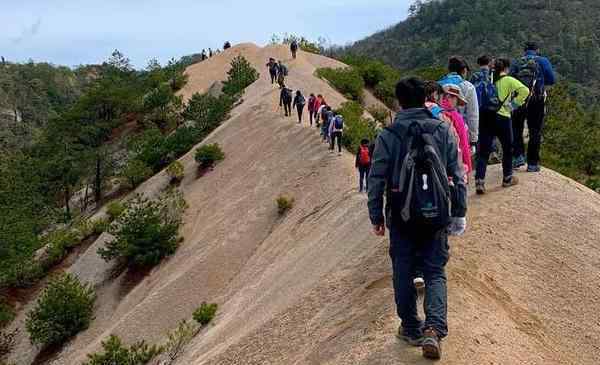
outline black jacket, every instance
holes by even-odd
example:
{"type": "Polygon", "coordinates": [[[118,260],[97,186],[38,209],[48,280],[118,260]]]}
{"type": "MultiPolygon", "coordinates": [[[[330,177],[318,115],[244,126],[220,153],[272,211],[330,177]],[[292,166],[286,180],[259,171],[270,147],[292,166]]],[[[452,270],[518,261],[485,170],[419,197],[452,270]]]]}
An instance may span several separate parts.
{"type": "Polygon", "coordinates": [[[285,86],[282,90],[281,88],[280,96],[280,100],[279,105],[281,106],[284,104],[291,104],[292,102],[292,90],[286,87],[285,86]]]}

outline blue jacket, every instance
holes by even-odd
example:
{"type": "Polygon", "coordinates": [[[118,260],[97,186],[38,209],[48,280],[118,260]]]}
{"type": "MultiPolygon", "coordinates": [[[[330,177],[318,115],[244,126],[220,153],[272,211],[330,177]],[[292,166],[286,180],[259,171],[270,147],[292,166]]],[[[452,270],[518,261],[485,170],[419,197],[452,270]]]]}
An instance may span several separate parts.
{"type": "MultiPolygon", "coordinates": [[[[542,89],[546,86],[550,86],[556,84],[556,79],[552,64],[551,63],[548,58],[538,55],[536,51],[530,50],[525,52],[524,57],[532,57],[536,58],[537,62],[541,68],[542,74],[538,79],[538,84],[542,89]]],[[[515,60],[511,66],[511,75],[515,75],[519,72],[518,61],[519,60],[515,60]]]]}

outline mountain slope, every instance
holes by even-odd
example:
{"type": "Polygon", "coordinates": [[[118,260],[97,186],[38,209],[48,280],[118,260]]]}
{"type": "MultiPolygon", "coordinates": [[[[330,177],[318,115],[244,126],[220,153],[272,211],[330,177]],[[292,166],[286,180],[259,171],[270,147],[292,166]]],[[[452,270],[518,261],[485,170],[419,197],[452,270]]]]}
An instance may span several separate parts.
{"type": "MultiPolygon", "coordinates": [[[[181,158],[187,172],[181,188],[189,204],[182,232],[186,239],[176,254],[143,278],[111,277],[112,266],[99,259],[95,250],[107,238],[103,235],[69,270],[97,286],[99,296],[93,325],[70,342],[51,364],[80,365],[86,354],[97,350],[101,340],[114,332],[129,343],[142,339],[158,342],[183,319],[188,318],[201,301],[217,302],[220,308],[214,323],[196,337],[176,364],[416,364],[425,363],[417,350],[406,346],[394,337],[398,324],[394,308],[387,240],[371,235],[364,195],[356,193],[354,156],[329,154],[315,130],[296,124],[294,118],[284,119],[277,109],[278,90],[271,87],[263,68],[269,55],[286,60],[290,67],[289,86],[321,94],[335,107],[345,99],[313,74],[316,66],[341,65],[333,60],[301,52],[297,61],[289,60],[286,48],[241,45],[187,70],[191,83],[184,95],[207,89],[225,73],[227,61],[241,51],[261,72],[261,78],[247,89],[243,103],[233,111],[232,118],[216,130],[204,143],[220,143],[227,158],[212,171],[198,179],[192,153],[181,158]],[[280,193],[294,195],[296,204],[286,217],[278,218],[274,200],[280,193]]],[[[501,190],[499,170],[491,169],[489,196],[471,199],[468,235],[451,241],[452,253],[449,269],[449,306],[450,336],[445,344],[445,364],[594,364],[599,355],[600,325],[594,321],[600,308],[600,289],[596,286],[600,275],[600,195],[547,169],[538,175],[522,174],[522,184],[510,190],[501,190]]],[[[17,348],[8,360],[19,365],[30,364],[37,353],[22,335],[17,348]]],[[[161,172],[136,190],[151,195],[168,186],[168,177],[161,172]]]]}

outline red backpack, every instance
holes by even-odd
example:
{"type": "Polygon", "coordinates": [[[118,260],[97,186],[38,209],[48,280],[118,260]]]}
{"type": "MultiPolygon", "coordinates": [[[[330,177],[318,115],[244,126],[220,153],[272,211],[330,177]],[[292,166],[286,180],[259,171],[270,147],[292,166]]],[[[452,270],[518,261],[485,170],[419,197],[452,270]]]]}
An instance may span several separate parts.
{"type": "Polygon", "coordinates": [[[359,164],[363,166],[367,166],[371,163],[371,159],[368,146],[360,146],[359,159],[359,164]]]}

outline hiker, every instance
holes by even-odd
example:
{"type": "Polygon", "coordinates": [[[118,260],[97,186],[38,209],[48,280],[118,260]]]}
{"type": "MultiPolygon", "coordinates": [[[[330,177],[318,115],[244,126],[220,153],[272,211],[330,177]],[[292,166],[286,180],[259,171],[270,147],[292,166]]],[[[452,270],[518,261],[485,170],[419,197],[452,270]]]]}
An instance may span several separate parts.
{"type": "Polygon", "coordinates": [[[458,85],[466,101],[466,106],[459,108],[459,110],[468,126],[469,132],[471,150],[472,154],[475,154],[478,140],[479,118],[479,113],[477,95],[475,88],[466,78],[469,70],[468,64],[461,58],[454,56],[449,59],[448,66],[449,75],[448,74],[438,81],[442,87],[448,84],[458,85]]]}
{"type": "Polygon", "coordinates": [[[203,61],[207,59],[207,56],[206,51],[204,48],[201,53],[201,60],[203,61]]]}
{"type": "Polygon", "coordinates": [[[441,358],[440,342],[447,334],[447,290],[445,268],[449,257],[448,246],[448,235],[462,235],[466,228],[467,195],[463,178],[464,173],[458,152],[457,142],[448,124],[432,118],[430,113],[423,107],[425,100],[424,83],[416,77],[400,80],[396,87],[396,93],[401,109],[392,125],[382,130],[376,140],[368,181],[368,208],[375,235],[385,237],[386,227],[390,230],[390,251],[393,273],[393,282],[397,312],[402,322],[397,335],[414,346],[421,346],[425,357],[435,359],[441,358]],[[425,322],[421,321],[417,312],[417,293],[412,281],[414,268],[421,264],[426,284],[424,302],[425,322]],[[387,202],[384,217],[384,194],[387,202]],[[431,200],[439,203],[432,206],[431,200]]]}
{"type": "Polygon", "coordinates": [[[440,103],[441,97],[444,93],[444,91],[440,84],[434,81],[426,81],[424,85],[426,97],[425,106],[431,113],[435,118],[439,118],[440,115],[443,110],[439,105],[440,103]]]}
{"type": "Polygon", "coordinates": [[[269,62],[266,65],[267,69],[268,68],[271,79],[271,83],[272,85],[274,84],[278,74],[279,68],[278,64],[277,63],[274,58],[269,58],[269,62]]]}
{"type": "Polygon", "coordinates": [[[335,114],[335,116],[329,118],[329,129],[330,149],[332,153],[335,149],[336,140],[337,140],[338,150],[338,155],[341,155],[342,149],[342,139],[344,127],[344,120],[343,116],[339,114],[335,114]]]}
{"type": "Polygon", "coordinates": [[[315,111],[316,103],[317,99],[313,93],[311,93],[308,100],[308,109],[310,126],[312,127],[314,118],[315,116],[315,111]]]}
{"type": "MultiPolygon", "coordinates": [[[[496,122],[496,114],[500,107],[500,102],[494,82],[493,68],[494,60],[488,55],[482,55],[477,60],[479,70],[473,73],[470,81],[475,87],[477,94],[479,106],[479,124],[481,130],[481,125],[486,124],[488,125],[496,122]]],[[[495,137],[494,139],[491,152],[492,159],[498,160],[497,153],[497,140],[495,137]]]]}
{"type": "Polygon", "coordinates": [[[280,94],[280,98],[279,107],[283,106],[284,108],[284,112],[286,117],[291,116],[292,96],[293,91],[285,86],[286,85],[282,85],[281,91],[280,94]]]}
{"type": "Polygon", "coordinates": [[[283,64],[281,60],[279,60],[278,63],[278,74],[277,79],[281,89],[285,87],[285,78],[288,74],[288,70],[286,66],[283,64]]]}
{"type": "Polygon", "coordinates": [[[459,154],[461,156],[464,167],[465,176],[464,177],[466,182],[469,173],[473,170],[472,159],[468,129],[462,116],[458,111],[457,107],[464,107],[467,102],[463,95],[461,89],[456,85],[448,84],[443,87],[444,93],[441,98],[440,105],[442,108],[440,119],[443,121],[449,121],[452,126],[451,132],[454,132],[458,142],[459,154]]]}
{"type": "Polygon", "coordinates": [[[213,52],[211,48],[209,48],[209,58],[212,58],[213,56],[213,52]]]}
{"type": "Polygon", "coordinates": [[[513,112],[514,158],[513,167],[518,168],[527,164],[527,172],[540,172],[540,153],[542,133],[545,118],[547,93],[546,86],[554,85],[556,81],[552,65],[548,59],[539,55],[539,48],[535,42],[528,42],[525,46],[525,55],[514,62],[511,67],[511,75],[519,80],[528,87],[530,94],[529,98],[525,104],[513,112]],[[523,136],[525,119],[527,119],[529,134],[529,139],[527,151],[527,161],[525,161],[525,149],[523,136]]]}
{"type": "Polygon", "coordinates": [[[494,122],[480,125],[479,159],[477,159],[476,172],[476,191],[478,195],[485,194],[485,176],[494,138],[497,137],[501,143],[503,154],[502,158],[503,176],[502,186],[506,188],[518,184],[518,179],[513,175],[512,152],[513,134],[512,130],[511,113],[515,107],[519,107],[523,105],[530,94],[529,89],[521,82],[515,78],[509,75],[510,63],[509,59],[498,59],[495,63],[495,85],[500,103],[500,107],[496,113],[496,118],[494,122]]]}
{"type": "Polygon", "coordinates": [[[322,111],[322,107],[326,106],[326,102],[321,94],[318,94],[315,104],[315,118],[317,129],[319,126],[320,122],[320,118],[322,111]]]}
{"type": "Polygon", "coordinates": [[[330,142],[330,135],[329,133],[331,120],[333,117],[333,113],[331,109],[327,104],[323,104],[321,107],[321,112],[319,113],[321,116],[322,121],[321,128],[321,134],[323,137],[323,141],[329,144],[330,142]]]}
{"type": "Polygon", "coordinates": [[[355,166],[358,170],[359,174],[359,193],[368,191],[368,182],[367,178],[370,170],[371,164],[371,158],[373,150],[369,144],[369,139],[362,139],[359,148],[357,152],[355,166]]]}
{"type": "Polygon", "coordinates": [[[298,42],[295,40],[294,39],[291,43],[290,48],[292,55],[293,59],[296,59],[298,48],[298,42]]]}
{"type": "Polygon", "coordinates": [[[224,44],[223,49],[224,51],[232,47],[231,46],[231,45],[229,41],[226,41],[224,44]]]}
{"type": "Polygon", "coordinates": [[[305,97],[302,94],[300,90],[297,90],[296,94],[293,100],[293,107],[296,108],[298,115],[298,121],[299,125],[302,121],[302,118],[304,107],[306,103],[305,97]]]}

